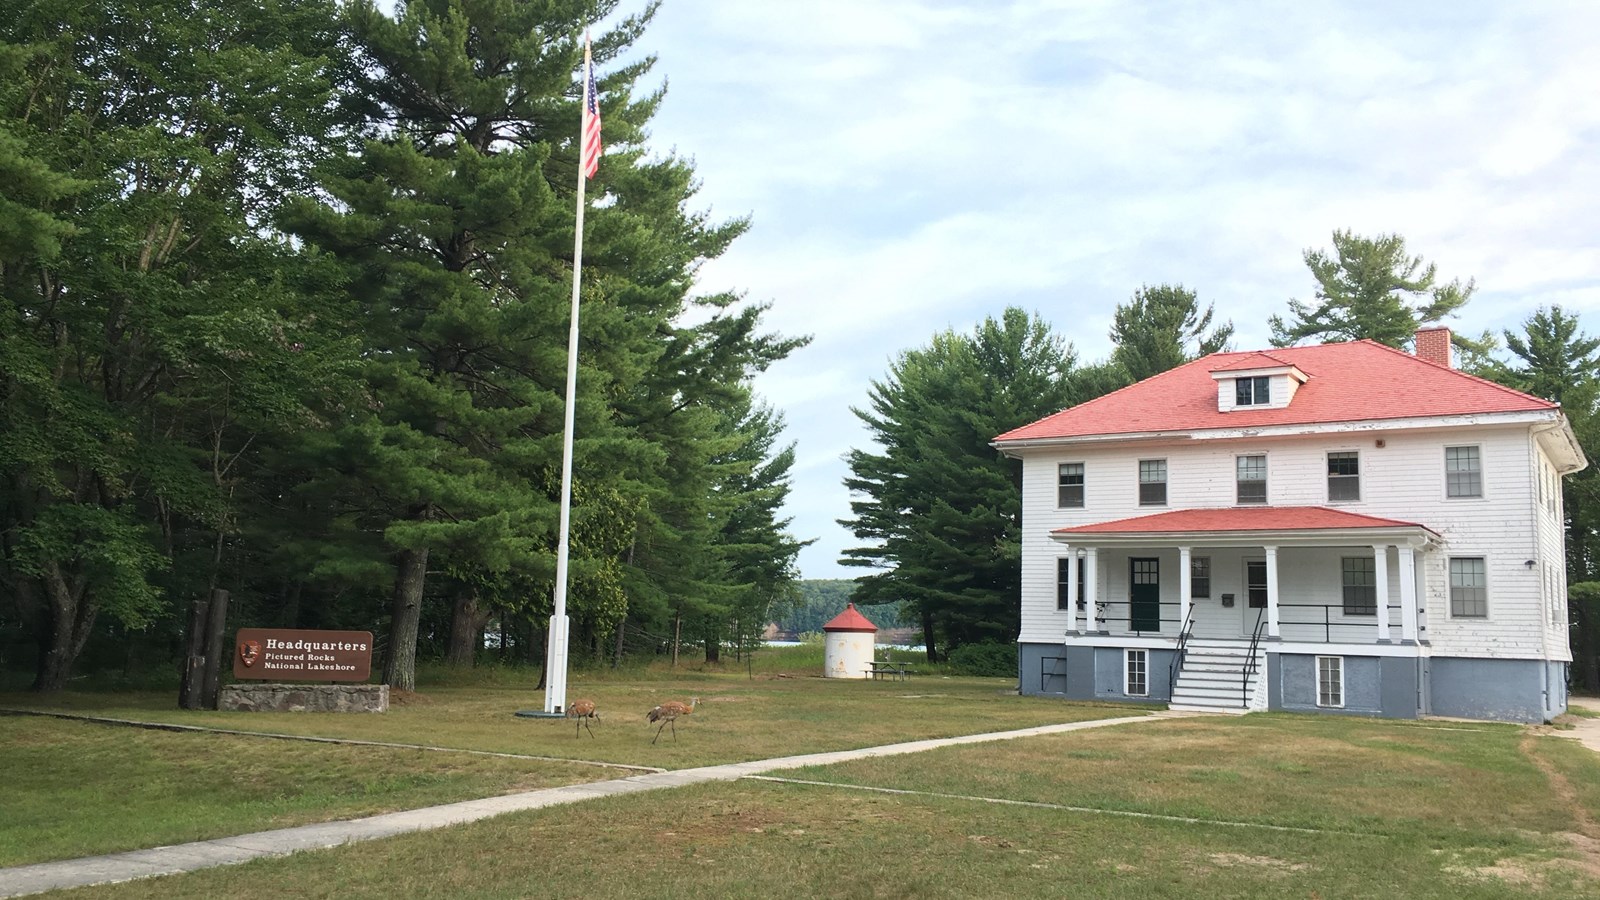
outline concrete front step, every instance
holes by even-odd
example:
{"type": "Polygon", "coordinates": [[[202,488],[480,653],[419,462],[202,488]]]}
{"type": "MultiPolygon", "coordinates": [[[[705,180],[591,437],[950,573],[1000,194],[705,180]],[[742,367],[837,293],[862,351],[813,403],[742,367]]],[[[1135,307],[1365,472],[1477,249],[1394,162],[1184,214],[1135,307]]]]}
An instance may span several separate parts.
{"type": "Polygon", "coordinates": [[[1196,712],[1232,715],[1244,715],[1249,711],[1241,706],[1225,707],[1196,704],[1184,704],[1173,702],[1168,705],[1169,711],[1196,712]]]}

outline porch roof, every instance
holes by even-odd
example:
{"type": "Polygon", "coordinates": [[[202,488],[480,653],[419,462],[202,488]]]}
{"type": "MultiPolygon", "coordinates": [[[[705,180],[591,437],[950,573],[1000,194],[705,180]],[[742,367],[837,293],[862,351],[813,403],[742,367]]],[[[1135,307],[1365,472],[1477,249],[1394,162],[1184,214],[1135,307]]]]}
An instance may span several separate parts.
{"type": "Polygon", "coordinates": [[[1300,543],[1356,543],[1371,540],[1424,544],[1439,540],[1437,533],[1419,523],[1370,516],[1324,507],[1281,507],[1264,506],[1176,510],[1125,519],[1057,529],[1051,533],[1054,539],[1073,544],[1127,543],[1131,539],[1167,542],[1189,538],[1210,544],[1279,542],[1300,543]]]}

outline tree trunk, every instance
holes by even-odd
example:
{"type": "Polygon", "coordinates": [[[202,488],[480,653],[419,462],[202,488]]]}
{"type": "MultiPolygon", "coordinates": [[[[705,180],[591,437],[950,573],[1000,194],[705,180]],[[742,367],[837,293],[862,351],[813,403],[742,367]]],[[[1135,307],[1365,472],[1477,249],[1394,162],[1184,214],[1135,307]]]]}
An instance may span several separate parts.
{"type": "Polygon", "coordinates": [[[204,695],[206,659],[205,652],[206,621],[209,604],[206,598],[196,598],[191,605],[186,630],[185,657],[180,686],[179,708],[189,710],[204,709],[204,695]]]}
{"type": "Polygon", "coordinates": [[[930,610],[924,607],[920,610],[921,614],[922,628],[926,656],[928,663],[935,663],[939,662],[935,641],[934,621],[930,610]]]}
{"type": "Polygon", "coordinates": [[[617,626],[615,646],[612,667],[614,669],[620,668],[623,656],[625,631],[627,623],[627,617],[625,614],[617,626]]]}
{"type": "Polygon", "coordinates": [[[672,668],[676,669],[678,662],[679,650],[681,639],[681,610],[674,616],[674,635],[673,639],[671,660],[672,668]]]}
{"type": "Polygon", "coordinates": [[[414,691],[416,683],[415,672],[416,649],[420,619],[420,609],[424,587],[429,549],[425,547],[402,551],[398,561],[398,572],[392,603],[388,650],[383,674],[384,682],[397,690],[414,691]]]}
{"type": "Polygon", "coordinates": [[[282,608],[280,619],[283,628],[295,629],[299,627],[301,601],[304,589],[304,581],[297,579],[286,591],[286,596],[282,608]]]}
{"type": "Polygon", "coordinates": [[[222,589],[212,589],[207,612],[205,646],[205,660],[204,677],[201,699],[205,709],[218,709],[219,703],[221,662],[230,655],[225,649],[225,631],[230,592],[222,589]]]}
{"type": "Polygon", "coordinates": [[[482,634],[488,617],[481,609],[478,592],[474,590],[463,590],[457,594],[453,607],[451,629],[445,664],[454,668],[469,668],[475,664],[478,647],[483,646],[482,634]]]}
{"type": "Polygon", "coordinates": [[[43,693],[54,693],[64,690],[72,668],[87,641],[97,616],[97,606],[86,592],[86,580],[80,577],[69,582],[57,562],[46,563],[43,580],[47,598],[48,629],[32,690],[43,693]]]}

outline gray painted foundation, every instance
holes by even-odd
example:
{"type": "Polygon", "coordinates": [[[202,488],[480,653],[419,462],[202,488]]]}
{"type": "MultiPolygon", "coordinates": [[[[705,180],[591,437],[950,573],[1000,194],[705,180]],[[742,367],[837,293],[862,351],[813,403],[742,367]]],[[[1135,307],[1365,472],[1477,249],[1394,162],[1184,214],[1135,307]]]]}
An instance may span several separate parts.
{"type": "Polygon", "coordinates": [[[1025,695],[1055,695],[1069,699],[1138,702],[1167,702],[1170,698],[1169,671],[1174,651],[1158,648],[1147,649],[1147,681],[1148,695],[1134,696],[1125,693],[1125,648],[1117,646],[1101,647],[1019,644],[1019,692],[1025,695]]]}
{"type": "Polygon", "coordinates": [[[1434,657],[1431,662],[1431,711],[1433,715],[1539,724],[1566,710],[1565,681],[1567,664],[1533,660],[1501,660],[1434,657]]]}
{"type": "MultiPolygon", "coordinates": [[[[1448,657],[1362,656],[1356,644],[1330,654],[1344,658],[1344,705],[1340,708],[1318,707],[1316,654],[1267,653],[1268,708],[1275,710],[1411,719],[1430,715],[1525,723],[1545,722],[1567,710],[1567,663],[1538,660],[1495,660],[1448,657]]],[[[1067,699],[1134,702],[1164,702],[1170,699],[1168,674],[1173,651],[1164,649],[1148,649],[1148,696],[1130,697],[1124,693],[1124,646],[1095,647],[1030,644],[1019,644],[1019,691],[1025,695],[1061,696],[1067,699]]]]}
{"type": "Polygon", "coordinates": [[[1420,669],[1417,658],[1397,657],[1368,657],[1345,654],[1326,654],[1342,656],[1344,663],[1343,705],[1339,707],[1319,707],[1317,655],[1303,654],[1278,654],[1269,652],[1267,659],[1268,709],[1415,719],[1420,713],[1420,669]]]}

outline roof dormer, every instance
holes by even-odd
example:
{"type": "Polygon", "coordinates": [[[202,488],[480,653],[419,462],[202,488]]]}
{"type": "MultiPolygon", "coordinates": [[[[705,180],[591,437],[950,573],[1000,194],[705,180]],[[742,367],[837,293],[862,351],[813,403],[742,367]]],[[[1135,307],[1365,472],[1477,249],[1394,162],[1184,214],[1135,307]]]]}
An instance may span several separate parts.
{"type": "Polygon", "coordinates": [[[1283,408],[1289,405],[1298,387],[1308,380],[1308,376],[1297,367],[1267,353],[1253,353],[1209,371],[1218,386],[1218,411],[1223,412],[1283,408]]]}

